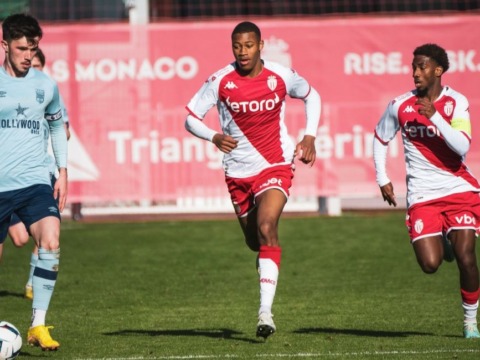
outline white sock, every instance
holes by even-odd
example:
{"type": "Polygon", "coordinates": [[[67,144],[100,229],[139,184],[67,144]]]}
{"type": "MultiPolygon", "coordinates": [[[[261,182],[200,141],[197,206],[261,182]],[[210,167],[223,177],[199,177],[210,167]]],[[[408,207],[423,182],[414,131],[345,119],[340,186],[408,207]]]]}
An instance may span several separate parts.
{"type": "Polygon", "coordinates": [[[31,327],[37,327],[35,326],[45,325],[46,311],[46,310],[33,309],[31,323],[31,327]]]}
{"type": "Polygon", "coordinates": [[[477,323],[477,318],[476,320],[479,302],[478,301],[474,304],[470,304],[463,302],[462,301],[462,305],[464,312],[464,323],[477,323]]]}
{"type": "Polygon", "coordinates": [[[271,311],[275,295],[278,280],[279,270],[277,266],[273,260],[266,258],[260,258],[259,261],[260,289],[260,305],[259,314],[263,312],[271,313],[271,311]]]}

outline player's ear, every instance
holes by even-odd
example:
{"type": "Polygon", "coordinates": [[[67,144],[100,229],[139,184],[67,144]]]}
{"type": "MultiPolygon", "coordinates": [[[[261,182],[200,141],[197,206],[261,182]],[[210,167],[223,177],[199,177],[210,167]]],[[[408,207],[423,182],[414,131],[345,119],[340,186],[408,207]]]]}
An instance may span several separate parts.
{"type": "Polygon", "coordinates": [[[262,40],[260,40],[259,45],[259,50],[262,51],[264,46],[264,41],[262,40]]]}
{"type": "Polygon", "coordinates": [[[443,72],[443,67],[441,66],[437,66],[435,69],[435,76],[439,77],[443,74],[444,70],[443,72]]]}
{"type": "Polygon", "coordinates": [[[3,48],[5,52],[8,52],[8,45],[7,41],[3,40],[1,42],[3,48]]]}

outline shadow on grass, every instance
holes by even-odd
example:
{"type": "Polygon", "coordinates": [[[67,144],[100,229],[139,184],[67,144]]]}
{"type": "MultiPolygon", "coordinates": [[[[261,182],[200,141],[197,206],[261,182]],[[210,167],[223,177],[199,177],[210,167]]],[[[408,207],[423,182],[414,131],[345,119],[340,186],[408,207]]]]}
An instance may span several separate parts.
{"type": "Polygon", "coordinates": [[[229,329],[191,329],[169,330],[142,330],[126,329],[113,332],[103,333],[103,335],[112,336],[130,336],[134,335],[155,336],[200,336],[218,339],[234,340],[247,342],[250,343],[263,343],[263,341],[242,337],[243,333],[229,329]]]}
{"type": "Polygon", "coordinates": [[[416,332],[391,331],[371,330],[345,329],[325,328],[301,328],[292,332],[299,334],[313,334],[317,333],[322,334],[353,335],[357,336],[378,337],[389,337],[393,338],[398,337],[405,337],[417,335],[428,336],[432,336],[432,333],[416,332]]]}
{"type": "Polygon", "coordinates": [[[50,352],[48,351],[42,351],[39,348],[38,351],[41,351],[41,352],[37,354],[33,354],[30,352],[21,350],[19,356],[17,357],[21,358],[25,357],[34,358],[49,358],[50,356],[50,352]]]}
{"type": "Polygon", "coordinates": [[[4,290],[2,291],[0,291],[0,297],[8,297],[6,296],[15,297],[19,297],[23,298],[24,297],[24,293],[17,293],[4,290]]]}

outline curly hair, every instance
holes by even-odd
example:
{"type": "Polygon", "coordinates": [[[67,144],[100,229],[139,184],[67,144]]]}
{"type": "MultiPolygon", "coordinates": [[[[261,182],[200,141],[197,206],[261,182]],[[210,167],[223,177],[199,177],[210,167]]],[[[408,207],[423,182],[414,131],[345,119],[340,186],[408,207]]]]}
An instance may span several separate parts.
{"type": "Polygon", "coordinates": [[[236,26],[232,32],[232,39],[235,34],[238,34],[251,32],[255,33],[259,41],[260,39],[261,41],[261,34],[260,30],[257,25],[251,22],[247,21],[243,22],[242,22],[237,25],[236,26]]]}
{"type": "Polygon", "coordinates": [[[27,14],[18,13],[9,16],[3,21],[2,26],[3,36],[3,40],[10,42],[13,40],[17,40],[25,36],[28,41],[32,41],[35,37],[42,38],[43,33],[41,28],[37,20],[33,17],[27,14]]]}
{"type": "Polygon", "coordinates": [[[419,46],[415,49],[413,53],[414,56],[421,55],[428,57],[434,60],[437,64],[443,68],[443,72],[446,72],[449,68],[449,62],[447,52],[441,47],[436,44],[430,43],[419,46]]]}

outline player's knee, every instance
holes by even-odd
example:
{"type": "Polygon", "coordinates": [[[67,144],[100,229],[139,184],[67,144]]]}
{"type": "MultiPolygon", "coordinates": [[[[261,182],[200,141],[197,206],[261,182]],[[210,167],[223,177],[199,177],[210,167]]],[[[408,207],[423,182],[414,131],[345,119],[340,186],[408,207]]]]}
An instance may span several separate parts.
{"type": "Polygon", "coordinates": [[[419,264],[423,272],[427,274],[433,274],[437,271],[439,267],[441,262],[430,260],[432,261],[419,261],[419,264]]]}
{"type": "Polygon", "coordinates": [[[29,237],[27,233],[25,236],[21,235],[16,235],[11,237],[13,244],[17,247],[22,247],[28,243],[29,237]]]}
{"type": "Polygon", "coordinates": [[[45,250],[50,251],[55,251],[59,249],[60,247],[59,239],[56,237],[45,237],[41,239],[40,244],[41,244],[40,247],[45,250]]]}
{"type": "Polygon", "coordinates": [[[16,226],[14,229],[10,229],[9,231],[9,235],[11,239],[13,244],[17,247],[22,247],[28,243],[29,239],[29,235],[25,228],[21,229],[21,228],[17,229],[16,226]]]}
{"type": "Polygon", "coordinates": [[[259,228],[258,228],[260,236],[264,241],[267,244],[275,243],[277,240],[277,230],[276,223],[272,221],[266,220],[268,221],[263,221],[259,224],[259,228]]]}

